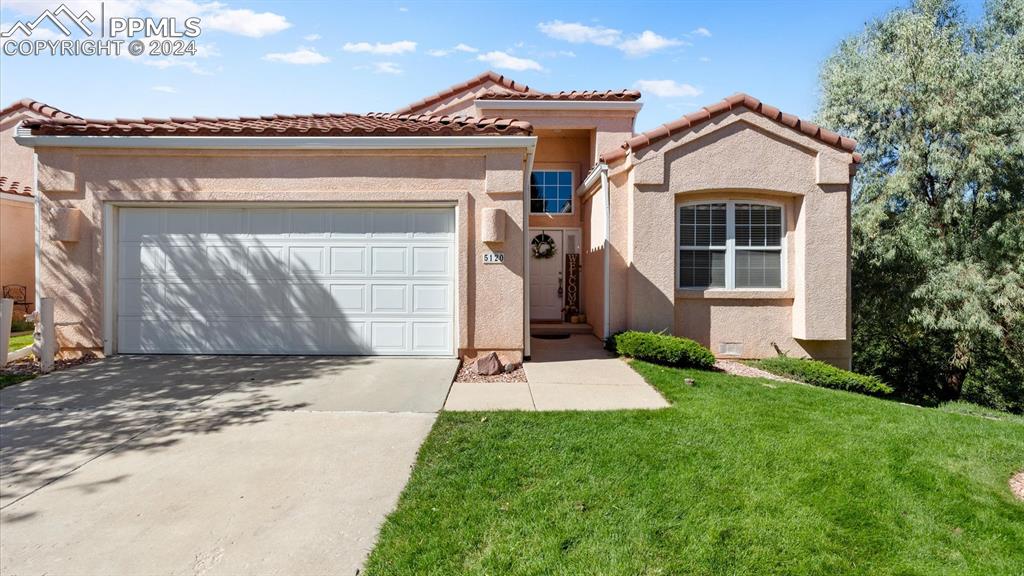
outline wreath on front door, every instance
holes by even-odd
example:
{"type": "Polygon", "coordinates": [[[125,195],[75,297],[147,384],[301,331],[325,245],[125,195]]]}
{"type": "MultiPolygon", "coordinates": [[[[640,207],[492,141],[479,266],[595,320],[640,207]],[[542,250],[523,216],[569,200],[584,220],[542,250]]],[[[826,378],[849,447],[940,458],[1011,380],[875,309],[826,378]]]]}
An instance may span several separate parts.
{"type": "Polygon", "coordinates": [[[539,259],[546,259],[551,258],[557,254],[557,248],[554,239],[546,234],[542,233],[534,237],[531,243],[531,246],[533,257],[539,259]]]}

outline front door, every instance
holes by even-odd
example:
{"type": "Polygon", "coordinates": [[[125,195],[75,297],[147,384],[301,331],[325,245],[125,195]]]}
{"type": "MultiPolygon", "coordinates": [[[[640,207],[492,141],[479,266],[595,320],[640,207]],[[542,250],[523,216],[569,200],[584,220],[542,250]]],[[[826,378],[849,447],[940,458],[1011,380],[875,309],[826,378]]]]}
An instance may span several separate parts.
{"type": "Polygon", "coordinates": [[[562,230],[530,229],[530,251],[528,255],[530,263],[530,321],[557,321],[562,319],[564,284],[564,246],[562,230]]]}

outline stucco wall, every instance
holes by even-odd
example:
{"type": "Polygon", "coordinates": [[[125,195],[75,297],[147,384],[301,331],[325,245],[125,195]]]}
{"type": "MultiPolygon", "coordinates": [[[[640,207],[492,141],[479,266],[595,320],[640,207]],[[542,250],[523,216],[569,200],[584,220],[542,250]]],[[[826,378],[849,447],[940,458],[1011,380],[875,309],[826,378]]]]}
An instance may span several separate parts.
{"type": "MultiPolygon", "coordinates": [[[[0,204],[0,287],[12,284],[26,286],[28,302],[34,302],[35,290],[34,245],[34,209],[30,198],[28,203],[4,196],[0,204]]],[[[32,149],[20,146],[14,141],[17,125],[24,120],[42,117],[27,110],[18,110],[0,120],[0,175],[5,176],[26,186],[32,186],[34,177],[32,149]]]]}
{"type": "MultiPolygon", "coordinates": [[[[589,132],[572,130],[583,134],[566,135],[541,132],[537,133],[538,142],[535,154],[534,170],[572,170],[574,187],[578,187],[589,170],[589,160],[591,136],[589,132]]],[[[534,228],[549,227],[579,227],[581,223],[581,211],[578,200],[574,206],[574,214],[530,214],[530,226],[534,228]]]]}
{"type": "Polygon", "coordinates": [[[35,293],[34,278],[34,204],[31,199],[9,199],[7,194],[0,194],[0,286],[15,285],[25,286],[27,290],[27,302],[33,302],[35,293]]]}
{"type": "Polygon", "coordinates": [[[669,329],[708,345],[718,354],[723,342],[742,343],[742,357],[759,357],[775,354],[772,342],[797,354],[806,354],[846,366],[850,357],[849,328],[848,191],[850,155],[747,110],[720,116],[677,137],[667,139],[637,153],[635,158],[612,168],[630,174],[633,180],[613,191],[621,197],[629,197],[628,210],[613,211],[614,221],[630,221],[631,239],[628,271],[627,324],[633,328],[648,330],[669,329]],[[689,200],[760,200],[783,204],[786,216],[786,281],[783,289],[767,291],[681,291],[676,289],[675,206],[689,200]]]}
{"type": "Polygon", "coordinates": [[[391,153],[300,151],[293,152],[271,151],[249,152],[80,150],[50,148],[39,151],[43,231],[54,226],[53,208],[74,207],[82,212],[82,230],[79,242],[53,242],[44,235],[41,270],[45,295],[54,298],[61,347],[99,349],[103,343],[103,203],[108,202],[359,202],[374,203],[443,202],[457,204],[458,246],[458,347],[463,354],[483,350],[503,350],[515,358],[523,349],[523,301],[522,194],[525,151],[491,150],[391,153]],[[481,210],[490,207],[503,209],[507,218],[504,266],[478,266],[483,244],[478,242],[481,210]]]}

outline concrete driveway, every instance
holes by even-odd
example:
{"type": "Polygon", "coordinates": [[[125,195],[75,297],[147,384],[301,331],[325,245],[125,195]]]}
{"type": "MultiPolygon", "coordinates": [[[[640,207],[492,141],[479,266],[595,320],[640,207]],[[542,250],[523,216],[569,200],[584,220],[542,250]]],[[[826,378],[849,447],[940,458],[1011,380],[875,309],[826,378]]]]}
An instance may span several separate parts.
{"type": "Polygon", "coordinates": [[[54,374],[0,391],[0,575],[52,574],[141,575],[154,574],[355,574],[373,545],[379,525],[394,506],[414,464],[416,453],[444,402],[458,362],[454,360],[306,357],[144,357],[121,356],[54,374]]]}

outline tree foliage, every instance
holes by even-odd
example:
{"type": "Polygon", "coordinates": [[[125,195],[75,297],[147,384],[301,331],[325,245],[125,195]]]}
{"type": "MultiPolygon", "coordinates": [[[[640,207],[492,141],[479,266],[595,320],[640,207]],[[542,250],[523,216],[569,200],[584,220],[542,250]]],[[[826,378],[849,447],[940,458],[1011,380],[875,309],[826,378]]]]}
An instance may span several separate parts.
{"type": "Polygon", "coordinates": [[[854,368],[880,376],[906,398],[932,402],[961,397],[1018,412],[1024,410],[1024,35],[1024,0],[992,0],[981,23],[968,22],[952,0],[920,0],[867,25],[863,32],[842,42],[823,68],[821,123],[857,138],[863,158],[854,181],[852,204],[853,232],[854,368]]]}

